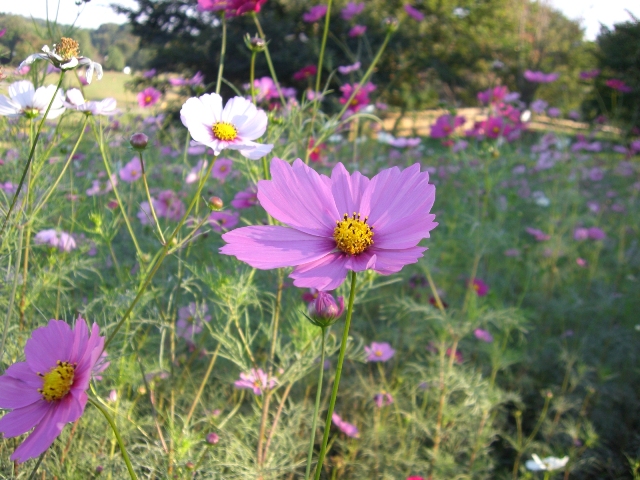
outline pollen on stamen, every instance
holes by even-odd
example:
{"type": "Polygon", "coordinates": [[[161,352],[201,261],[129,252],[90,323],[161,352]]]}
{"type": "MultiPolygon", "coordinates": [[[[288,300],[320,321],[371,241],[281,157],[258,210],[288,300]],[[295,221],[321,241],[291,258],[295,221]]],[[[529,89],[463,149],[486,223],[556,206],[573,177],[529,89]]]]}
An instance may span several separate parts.
{"type": "Polygon", "coordinates": [[[342,221],[336,221],[336,226],[334,230],[334,238],[336,242],[336,247],[343,252],[352,255],[357,255],[365,251],[369,246],[373,244],[373,227],[367,224],[368,217],[361,221],[361,215],[354,211],[351,217],[345,212],[342,221]]]}

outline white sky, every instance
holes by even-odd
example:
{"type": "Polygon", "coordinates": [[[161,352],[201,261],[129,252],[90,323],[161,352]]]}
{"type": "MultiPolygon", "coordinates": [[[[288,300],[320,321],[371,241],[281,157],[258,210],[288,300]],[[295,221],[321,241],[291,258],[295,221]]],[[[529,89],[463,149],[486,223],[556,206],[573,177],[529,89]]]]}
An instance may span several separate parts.
{"type": "MultiPolygon", "coordinates": [[[[104,23],[122,23],[126,22],[126,17],[115,13],[109,6],[113,2],[129,7],[138,5],[134,0],[93,0],[79,7],[75,5],[75,0],[0,0],[0,12],[17,14],[39,18],[46,18],[46,6],[48,1],[50,18],[54,17],[59,2],[60,7],[58,19],[60,23],[71,24],[75,19],[78,12],[82,12],[76,25],[86,28],[95,28],[104,23]]],[[[580,19],[586,30],[586,39],[594,40],[600,29],[600,22],[608,26],[631,19],[625,9],[632,12],[636,17],[640,17],[640,0],[541,0],[564,12],[566,16],[572,19],[580,19]]]]}

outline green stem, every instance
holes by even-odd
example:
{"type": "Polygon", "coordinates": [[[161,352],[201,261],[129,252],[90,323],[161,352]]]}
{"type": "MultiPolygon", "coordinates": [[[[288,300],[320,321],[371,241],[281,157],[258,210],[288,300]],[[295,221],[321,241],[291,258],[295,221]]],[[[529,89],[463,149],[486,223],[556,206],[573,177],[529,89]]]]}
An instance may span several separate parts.
{"type": "Polygon", "coordinates": [[[33,221],[37,214],[46,203],[58,185],[70,164],[81,141],[83,137],[85,128],[88,121],[88,116],[86,116],[81,128],[80,134],[77,141],[68,157],[67,161],[58,177],[54,183],[49,189],[42,200],[38,204],[31,214],[29,221],[33,221]]]}
{"type": "Polygon", "coordinates": [[[152,267],[147,275],[136,296],[126,311],[122,318],[117,324],[105,342],[103,352],[111,342],[123,324],[130,316],[135,306],[141,298],[144,292],[156,273],[169,251],[170,246],[184,224],[195,205],[198,201],[207,179],[211,174],[212,169],[215,164],[215,156],[205,176],[201,178],[198,188],[187,210],[177,226],[168,239],[163,247],[156,255],[152,263],[152,267]]]}
{"type": "Polygon", "coordinates": [[[270,54],[267,41],[265,35],[258,18],[254,12],[253,17],[260,36],[265,42],[265,49],[264,51],[267,62],[269,69],[271,75],[277,90],[281,102],[283,106],[287,103],[286,102],[279,83],[277,77],[270,54]]]}
{"type": "Polygon", "coordinates": [[[28,480],[32,480],[36,478],[35,477],[37,471],[43,460],[45,455],[46,455],[46,451],[45,450],[39,457],[37,462],[32,470],[28,480]]]}
{"type": "Polygon", "coordinates": [[[317,427],[317,422],[321,399],[323,376],[325,357],[325,339],[326,327],[321,327],[322,334],[321,347],[321,354],[320,369],[317,387],[317,391],[315,404],[312,425],[311,435],[308,453],[306,471],[305,476],[305,480],[309,480],[315,440],[315,436],[317,427]]]}
{"type": "Polygon", "coordinates": [[[10,217],[22,188],[28,171],[33,159],[37,143],[44,123],[60,88],[64,77],[65,70],[61,71],[59,80],[56,89],[38,126],[34,140],[32,143],[28,159],[24,169],[17,189],[15,193],[11,204],[6,216],[0,229],[0,237],[2,237],[8,221],[10,217]]]}
{"type": "Polygon", "coordinates": [[[122,439],[120,435],[116,425],[113,419],[102,405],[89,397],[88,399],[95,407],[99,409],[106,419],[110,425],[113,431],[121,451],[122,455],[127,467],[130,476],[132,480],[137,480],[137,477],[133,469],[131,462],[127,453],[122,439]]]}
{"type": "Polygon", "coordinates": [[[327,448],[329,437],[332,419],[339,387],[340,380],[346,349],[349,331],[353,310],[356,288],[356,271],[351,271],[351,286],[348,306],[339,355],[333,387],[326,419],[324,433],[315,474],[315,480],[319,480],[322,471],[322,467],[327,448]]]}
{"type": "Polygon", "coordinates": [[[226,51],[226,42],[227,36],[226,19],[224,13],[222,16],[222,41],[220,53],[220,60],[217,79],[216,84],[216,93],[220,94],[221,85],[224,67],[224,63],[226,51]]]}
{"type": "Polygon", "coordinates": [[[142,152],[143,151],[139,150],[139,155],[143,182],[145,189],[146,194],[152,216],[154,220],[161,240],[164,245],[165,239],[156,214],[152,199],[150,193],[146,176],[142,152]]]}
{"type": "Polygon", "coordinates": [[[250,81],[249,83],[252,102],[255,106],[256,103],[255,94],[255,84],[254,86],[255,78],[255,61],[257,53],[254,51],[252,51],[250,63],[250,81]]]}
{"type": "Polygon", "coordinates": [[[329,32],[330,16],[332,4],[332,0],[329,0],[327,4],[327,12],[326,10],[324,29],[320,52],[318,63],[316,78],[315,89],[315,96],[314,101],[317,102],[318,101],[321,78],[323,66],[324,55],[328,33],[329,32]]]}

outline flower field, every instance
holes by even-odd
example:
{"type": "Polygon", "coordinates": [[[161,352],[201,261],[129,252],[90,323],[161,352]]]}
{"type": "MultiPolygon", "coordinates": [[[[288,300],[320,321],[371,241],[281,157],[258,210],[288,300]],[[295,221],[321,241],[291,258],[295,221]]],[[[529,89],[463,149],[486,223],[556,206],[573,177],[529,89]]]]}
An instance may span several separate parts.
{"type": "MultiPolygon", "coordinates": [[[[330,32],[332,2],[308,7],[301,21],[317,25],[320,53],[290,79],[278,79],[260,24],[267,0],[198,0],[199,11],[216,17],[223,28],[242,17],[254,18],[259,32],[245,38],[250,67],[244,84],[227,83],[224,40],[215,79],[196,72],[139,71],[118,98],[135,99],[135,107],[100,93],[103,66],[81,54],[81,45],[65,35],[2,73],[0,104],[0,478],[115,479],[565,479],[640,478],[640,372],[636,353],[640,334],[640,211],[640,133],[610,117],[587,123],[577,111],[563,111],[539,97],[527,102],[500,82],[476,94],[481,115],[469,120],[452,105],[437,114],[423,135],[399,135],[399,114],[383,102],[384,86],[376,82],[377,66],[403,23],[426,21],[421,9],[408,4],[383,22],[385,38],[370,55],[330,69],[323,54],[330,32]],[[255,59],[266,59],[271,75],[256,76],[255,59]],[[571,128],[554,128],[553,119],[572,118],[571,128]],[[549,129],[530,128],[541,117],[549,129]]],[[[366,36],[367,27],[357,23],[366,3],[332,5],[347,25],[344,42],[366,36]]],[[[602,78],[621,106],[632,87],[599,71],[585,71],[581,82],[602,78]]],[[[522,78],[537,87],[561,81],[561,73],[526,69],[522,78]]]]}

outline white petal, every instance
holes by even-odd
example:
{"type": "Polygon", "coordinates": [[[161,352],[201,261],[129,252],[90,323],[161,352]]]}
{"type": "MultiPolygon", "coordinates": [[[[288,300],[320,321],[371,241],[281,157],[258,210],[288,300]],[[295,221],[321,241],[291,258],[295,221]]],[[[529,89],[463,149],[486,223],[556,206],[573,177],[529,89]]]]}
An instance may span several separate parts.
{"type": "Polygon", "coordinates": [[[95,65],[92,61],[88,66],[85,73],[85,77],[87,81],[88,84],[90,84],[92,80],[94,69],[95,68],[94,65],[95,65]]]}
{"type": "Polygon", "coordinates": [[[34,89],[33,85],[30,81],[26,80],[22,80],[11,84],[8,90],[9,95],[13,101],[19,104],[23,108],[27,107],[31,107],[33,103],[34,89]]]}
{"type": "Polygon", "coordinates": [[[13,116],[21,114],[21,106],[16,102],[15,102],[4,95],[0,95],[0,115],[5,116],[13,116]]]}
{"type": "Polygon", "coordinates": [[[73,89],[69,89],[66,93],[66,96],[69,102],[73,105],[78,106],[83,104],[86,102],[80,90],[76,88],[71,88],[73,89]]]}
{"type": "Polygon", "coordinates": [[[262,110],[257,110],[254,115],[241,125],[237,126],[239,136],[244,140],[254,140],[263,135],[267,127],[267,118],[266,113],[262,110]]]}
{"type": "Polygon", "coordinates": [[[246,148],[239,149],[239,153],[249,159],[254,160],[260,159],[271,152],[273,148],[273,144],[255,144],[254,146],[250,146],[246,148]]]}
{"type": "Polygon", "coordinates": [[[48,59],[47,55],[41,54],[31,54],[33,55],[29,55],[18,67],[18,70],[24,66],[32,64],[35,60],[40,59],[48,59]]]}
{"type": "Polygon", "coordinates": [[[41,50],[46,53],[47,53],[47,54],[51,52],[50,48],[46,45],[44,45],[41,50]]]}
{"type": "Polygon", "coordinates": [[[255,115],[257,110],[251,101],[242,97],[238,97],[236,96],[229,100],[226,104],[221,116],[221,121],[230,122],[236,126],[240,126],[255,115]]]}
{"type": "Polygon", "coordinates": [[[101,80],[103,76],[103,70],[101,64],[94,62],[93,61],[94,68],[95,66],[96,76],[98,80],[101,80]]]}
{"type": "Polygon", "coordinates": [[[62,70],[66,70],[74,68],[78,65],[78,60],[76,57],[72,57],[68,62],[60,65],[60,67],[62,70]]]}

